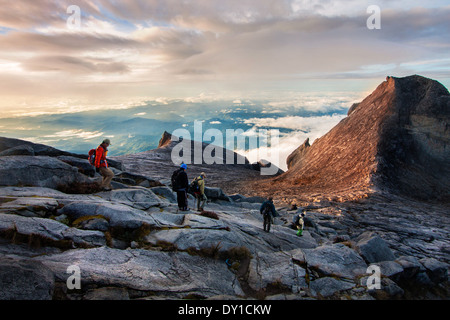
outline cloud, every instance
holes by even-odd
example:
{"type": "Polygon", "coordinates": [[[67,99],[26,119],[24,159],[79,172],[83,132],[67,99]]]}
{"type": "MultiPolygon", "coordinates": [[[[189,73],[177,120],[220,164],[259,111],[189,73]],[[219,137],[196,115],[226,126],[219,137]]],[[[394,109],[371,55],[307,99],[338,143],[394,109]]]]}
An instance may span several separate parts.
{"type": "Polygon", "coordinates": [[[44,143],[58,142],[66,140],[74,139],[91,140],[95,138],[102,137],[105,133],[98,131],[91,132],[82,130],[70,129],[72,130],[66,130],[57,132],[53,134],[45,135],[38,137],[28,137],[23,139],[29,141],[36,143],[44,143]]]}
{"type": "Polygon", "coordinates": [[[252,124],[257,127],[285,128],[295,130],[300,130],[305,132],[309,132],[314,131],[314,133],[323,134],[330,129],[330,125],[334,125],[347,116],[345,115],[334,115],[330,116],[317,116],[309,117],[291,116],[276,118],[252,118],[244,120],[244,123],[248,124],[252,124]]]}
{"type": "Polygon", "coordinates": [[[417,73],[431,77],[450,77],[447,58],[450,42],[450,8],[445,1],[377,1],[382,9],[381,30],[368,30],[366,26],[368,1],[345,0],[331,1],[305,0],[188,0],[184,1],[174,0],[126,0],[113,2],[104,0],[80,0],[75,3],[81,8],[81,29],[77,31],[69,30],[66,25],[68,6],[74,4],[71,0],[10,1],[0,0],[0,65],[4,78],[13,80],[7,85],[11,90],[0,88],[1,100],[20,100],[26,94],[27,98],[64,95],[81,97],[108,96],[134,97],[143,95],[193,97],[203,92],[229,96],[233,99],[241,99],[252,91],[262,95],[270,94],[284,100],[279,92],[287,90],[308,90],[315,87],[344,89],[349,85],[362,85],[360,81],[351,83],[343,80],[365,80],[366,90],[388,74],[396,76],[417,73]]]}
{"type": "Polygon", "coordinates": [[[274,128],[268,131],[273,136],[273,129],[282,128],[294,130],[288,133],[280,134],[278,141],[275,145],[261,147],[256,149],[244,150],[237,150],[240,154],[245,155],[252,163],[261,159],[268,160],[284,170],[288,170],[285,161],[290,154],[308,138],[313,144],[316,139],[321,137],[331,130],[339,122],[347,116],[345,115],[333,115],[331,116],[319,116],[307,117],[291,116],[275,118],[253,118],[245,120],[245,123],[253,125],[251,129],[244,133],[248,136],[258,136],[261,127],[268,128],[274,128]]]}
{"type": "Polygon", "coordinates": [[[39,56],[28,59],[21,64],[25,70],[34,71],[61,71],[69,73],[111,73],[125,73],[130,71],[128,67],[123,63],[111,61],[109,62],[99,62],[89,61],[90,59],[67,56],[39,56]]]}

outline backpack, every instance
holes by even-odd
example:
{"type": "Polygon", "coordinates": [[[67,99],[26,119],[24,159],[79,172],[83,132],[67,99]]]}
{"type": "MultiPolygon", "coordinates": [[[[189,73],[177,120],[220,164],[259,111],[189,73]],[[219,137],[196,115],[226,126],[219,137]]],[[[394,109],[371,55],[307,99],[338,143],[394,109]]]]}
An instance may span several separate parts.
{"type": "Polygon", "coordinates": [[[271,209],[269,205],[267,204],[266,204],[262,212],[263,216],[268,215],[272,214],[271,213],[271,209]]]}
{"type": "Polygon", "coordinates": [[[192,192],[199,192],[200,190],[199,181],[198,183],[198,178],[195,179],[191,182],[189,190],[192,192]]]}
{"type": "Polygon", "coordinates": [[[88,160],[91,165],[95,166],[96,149],[91,149],[88,154],[88,160]]]}
{"type": "Polygon", "coordinates": [[[181,171],[181,169],[178,169],[174,171],[171,177],[171,180],[172,190],[175,191],[179,188],[177,180],[178,175],[181,171]]]}

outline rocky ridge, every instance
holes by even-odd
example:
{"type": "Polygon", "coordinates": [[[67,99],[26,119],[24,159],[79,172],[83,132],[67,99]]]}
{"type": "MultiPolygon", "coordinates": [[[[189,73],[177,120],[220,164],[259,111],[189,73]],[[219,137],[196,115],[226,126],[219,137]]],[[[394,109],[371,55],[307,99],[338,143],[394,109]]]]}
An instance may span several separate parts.
{"type": "Polygon", "coordinates": [[[450,148],[450,95],[447,89],[437,81],[415,75],[402,78],[389,77],[371,94],[360,103],[354,105],[349,109],[348,116],[322,137],[318,139],[311,145],[306,141],[288,157],[287,162],[289,168],[287,172],[264,183],[258,182],[248,187],[263,192],[272,192],[281,197],[306,197],[317,193],[340,196],[350,199],[373,193],[395,193],[424,200],[435,199],[448,202],[450,193],[450,148]]]}

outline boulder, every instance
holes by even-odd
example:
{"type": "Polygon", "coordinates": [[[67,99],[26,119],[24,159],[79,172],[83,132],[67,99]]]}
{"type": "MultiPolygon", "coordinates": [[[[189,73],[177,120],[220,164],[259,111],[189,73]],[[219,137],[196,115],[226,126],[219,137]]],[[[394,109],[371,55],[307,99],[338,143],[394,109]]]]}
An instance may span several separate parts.
{"type": "Polygon", "coordinates": [[[85,175],[79,173],[77,168],[71,166],[55,158],[43,156],[6,156],[0,158],[0,186],[28,186],[43,187],[68,191],[72,190],[76,193],[89,192],[89,188],[93,188],[97,184],[92,180],[88,179],[85,175]]]}
{"type": "Polygon", "coordinates": [[[424,268],[417,258],[416,258],[412,256],[400,256],[399,258],[395,260],[403,269],[402,277],[405,279],[409,279],[414,277],[414,276],[418,274],[421,269],[424,268]]]}
{"type": "Polygon", "coordinates": [[[78,168],[79,172],[82,173],[87,176],[94,177],[96,173],[95,167],[89,163],[90,162],[86,159],[81,159],[77,157],[69,156],[58,156],[57,159],[66,163],[74,167],[78,168]]]}
{"type": "Polygon", "coordinates": [[[342,291],[349,290],[356,286],[356,284],[352,282],[339,280],[331,277],[323,277],[310,282],[310,291],[313,296],[325,297],[329,297],[333,295],[342,291]]]}
{"type": "Polygon", "coordinates": [[[176,193],[172,191],[172,189],[166,186],[158,186],[160,187],[156,187],[150,188],[151,191],[158,196],[163,198],[171,203],[177,203],[177,198],[176,193]]]}
{"type": "Polygon", "coordinates": [[[81,201],[68,204],[59,213],[64,214],[74,220],[83,217],[100,216],[108,220],[110,226],[114,228],[135,229],[145,226],[156,228],[169,227],[176,227],[178,226],[158,218],[157,215],[154,216],[142,211],[123,204],[115,204],[107,202],[94,203],[90,202],[83,202],[81,201]]]}
{"type": "Polygon", "coordinates": [[[373,289],[369,290],[369,293],[377,299],[380,300],[401,299],[402,298],[404,294],[404,290],[395,282],[391,279],[382,277],[381,280],[381,288],[379,289],[373,289]]]}
{"type": "Polygon", "coordinates": [[[102,231],[90,230],[82,230],[75,228],[69,228],[64,230],[62,234],[63,234],[64,238],[71,240],[79,246],[85,247],[89,247],[106,246],[106,240],[105,236],[102,231]]]}
{"type": "Polygon", "coordinates": [[[116,175],[113,179],[114,181],[122,183],[128,185],[136,186],[140,186],[148,188],[153,187],[162,186],[162,184],[158,181],[145,176],[135,174],[128,172],[120,172],[120,173],[116,175]]]}
{"type": "Polygon", "coordinates": [[[340,243],[330,245],[325,245],[312,249],[302,249],[307,267],[322,276],[334,276],[351,279],[366,273],[367,266],[363,259],[356,252],[356,251],[340,243]]]}
{"type": "Polygon", "coordinates": [[[39,237],[39,238],[57,242],[64,239],[63,231],[68,230],[68,226],[56,221],[50,219],[27,217],[20,216],[16,215],[6,214],[0,214],[0,233],[4,233],[8,232],[13,231],[20,235],[29,236],[39,237]]]}
{"type": "Polygon", "coordinates": [[[293,262],[291,255],[281,252],[276,252],[272,253],[261,253],[256,255],[250,262],[249,271],[247,282],[248,284],[253,290],[258,291],[266,288],[270,285],[276,287],[280,290],[288,290],[294,293],[298,293],[299,291],[308,287],[305,278],[306,274],[305,270],[293,262]]]}
{"type": "Polygon", "coordinates": [[[419,260],[420,263],[425,267],[426,271],[427,274],[431,281],[435,283],[436,284],[441,283],[448,280],[448,264],[439,261],[433,258],[424,258],[419,260]]]}
{"type": "Polygon", "coordinates": [[[68,277],[67,267],[74,264],[79,266],[81,273],[81,289],[93,287],[105,287],[126,288],[173,298],[181,298],[194,294],[204,297],[220,295],[230,295],[235,296],[244,294],[234,274],[228,269],[226,264],[215,260],[197,256],[193,256],[183,252],[169,252],[134,249],[123,250],[104,247],[94,249],[72,250],[48,256],[40,256],[33,259],[41,262],[53,271],[57,281],[65,283],[68,277]]]}
{"type": "Polygon", "coordinates": [[[113,190],[110,192],[97,194],[107,200],[113,203],[120,203],[141,210],[146,210],[154,206],[158,206],[162,203],[161,199],[154,194],[151,190],[144,188],[130,188],[126,189],[113,190]]]}
{"type": "Polygon", "coordinates": [[[384,261],[376,263],[380,268],[381,275],[387,277],[396,282],[400,279],[402,275],[404,270],[402,266],[398,263],[393,261],[384,261]]]}
{"type": "Polygon", "coordinates": [[[205,194],[209,200],[221,200],[230,201],[230,198],[224,193],[222,189],[218,188],[209,187],[205,187],[205,194]]]}
{"type": "Polygon", "coordinates": [[[202,216],[195,214],[186,214],[184,217],[183,225],[192,229],[218,229],[216,230],[224,229],[228,229],[228,226],[223,223],[222,221],[202,216]]]}
{"type": "Polygon", "coordinates": [[[30,259],[18,259],[0,256],[0,300],[51,300],[53,295],[55,279],[52,271],[39,261],[34,261],[30,259]]]}
{"type": "Polygon", "coordinates": [[[23,241],[30,243],[39,243],[43,242],[48,245],[52,246],[71,247],[72,242],[77,245],[85,247],[102,246],[106,244],[105,236],[102,232],[94,231],[81,230],[74,228],[70,228],[66,225],[60,222],[54,220],[42,218],[31,218],[14,215],[0,214],[0,234],[9,235],[7,234],[13,235],[17,242],[21,237],[25,237],[23,241]]]}
{"type": "MultiPolygon", "coordinates": [[[[77,223],[76,227],[81,229],[88,230],[108,231],[109,227],[109,223],[105,218],[101,217],[95,217],[95,216],[90,218],[84,219],[77,223]]],[[[66,217],[65,215],[61,215],[61,216],[66,217]]],[[[58,218],[55,219],[58,220],[58,218]]]]}
{"type": "Polygon", "coordinates": [[[162,230],[150,233],[149,235],[145,237],[145,242],[156,246],[159,243],[168,243],[173,245],[180,250],[186,250],[190,248],[196,250],[208,249],[216,247],[218,251],[225,251],[231,248],[244,246],[246,244],[244,239],[236,234],[225,230],[210,229],[184,229],[162,230]]]}
{"type": "Polygon", "coordinates": [[[0,195],[0,213],[16,214],[18,215],[30,217],[48,217],[55,213],[59,205],[55,199],[41,197],[20,197],[16,198],[12,197],[6,197],[2,198],[0,195]]]}
{"type": "Polygon", "coordinates": [[[367,263],[375,263],[383,261],[394,261],[395,257],[393,253],[385,241],[379,236],[375,232],[366,231],[359,236],[355,240],[355,246],[357,250],[367,263]]]}

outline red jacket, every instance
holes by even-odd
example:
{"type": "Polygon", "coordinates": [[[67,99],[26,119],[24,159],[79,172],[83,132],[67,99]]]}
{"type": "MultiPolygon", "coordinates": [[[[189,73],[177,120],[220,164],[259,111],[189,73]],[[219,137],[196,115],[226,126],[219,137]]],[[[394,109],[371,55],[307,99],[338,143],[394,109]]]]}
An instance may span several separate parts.
{"type": "Polygon", "coordinates": [[[108,165],[106,158],[108,150],[106,149],[101,145],[96,149],[95,166],[96,168],[105,167],[106,167],[107,169],[108,165]]]}

